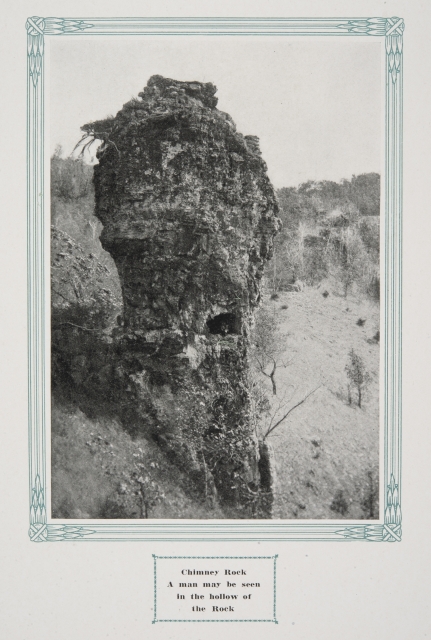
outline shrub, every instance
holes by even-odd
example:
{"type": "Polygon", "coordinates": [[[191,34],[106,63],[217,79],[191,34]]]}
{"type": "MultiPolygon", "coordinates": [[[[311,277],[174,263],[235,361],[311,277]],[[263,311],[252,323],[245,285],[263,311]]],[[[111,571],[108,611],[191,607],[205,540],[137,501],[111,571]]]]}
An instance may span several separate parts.
{"type": "Polygon", "coordinates": [[[343,490],[338,490],[336,493],[330,506],[331,510],[336,512],[343,516],[345,516],[349,510],[349,506],[344,494],[343,490]]]}
{"type": "Polygon", "coordinates": [[[374,222],[375,218],[367,218],[369,219],[362,220],[359,226],[359,232],[362,240],[368,252],[375,254],[378,258],[380,251],[380,235],[378,221],[374,222]],[[373,223],[369,221],[372,219],[373,223]]]}
{"type": "Polygon", "coordinates": [[[380,300],[380,276],[377,274],[372,274],[369,279],[366,285],[366,290],[365,288],[366,293],[372,301],[379,302],[380,300]]]}

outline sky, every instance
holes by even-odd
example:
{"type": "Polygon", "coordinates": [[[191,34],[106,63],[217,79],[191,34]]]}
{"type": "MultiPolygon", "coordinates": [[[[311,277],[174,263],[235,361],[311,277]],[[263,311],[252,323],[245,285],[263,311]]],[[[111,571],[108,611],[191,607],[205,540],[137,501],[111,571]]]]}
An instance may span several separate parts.
{"type": "Polygon", "coordinates": [[[268,174],[276,188],[295,186],[308,180],[339,180],[363,173],[381,171],[382,125],[381,43],[370,39],[257,37],[150,36],[107,38],[74,37],[49,40],[49,113],[51,154],[59,143],[68,155],[82,135],[80,127],[88,122],[116,114],[126,102],[139,93],[152,75],[158,74],[178,80],[211,82],[217,86],[218,108],[229,113],[243,135],[258,135],[263,156],[268,166],[268,174]]]}

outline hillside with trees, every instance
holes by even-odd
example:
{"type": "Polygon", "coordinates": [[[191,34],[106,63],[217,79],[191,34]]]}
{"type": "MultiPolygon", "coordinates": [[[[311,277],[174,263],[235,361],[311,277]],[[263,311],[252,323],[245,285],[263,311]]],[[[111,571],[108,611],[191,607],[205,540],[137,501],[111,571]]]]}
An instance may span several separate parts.
{"type": "Polygon", "coordinates": [[[121,288],[115,263],[99,242],[102,225],[94,215],[93,167],[73,158],[63,158],[58,148],[51,160],[52,395],[52,441],[53,517],[67,518],[228,518],[257,518],[269,513],[275,518],[378,518],[378,408],[380,257],[379,231],[380,175],[367,173],[341,182],[311,182],[277,191],[283,228],[275,240],[274,255],[266,268],[264,301],[257,316],[252,341],[253,407],[256,435],[261,444],[263,488],[276,496],[272,505],[265,504],[265,492],[250,490],[242,512],[220,504],[212,483],[211,466],[218,462],[207,456],[208,473],[205,477],[182,470],[167,446],[133,430],[136,419],[122,384],[113,346],[123,324],[121,288]]]}
{"type": "Polygon", "coordinates": [[[281,188],[277,193],[280,206],[280,215],[283,225],[281,233],[276,237],[274,257],[271,264],[267,269],[267,276],[273,290],[287,289],[298,280],[314,286],[328,278],[338,283],[342,292],[346,295],[353,288],[362,290],[365,295],[378,297],[379,287],[379,231],[380,175],[373,173],[353,177],[338,183],[328,181],[303,183],[298,188],[281,188]]]}

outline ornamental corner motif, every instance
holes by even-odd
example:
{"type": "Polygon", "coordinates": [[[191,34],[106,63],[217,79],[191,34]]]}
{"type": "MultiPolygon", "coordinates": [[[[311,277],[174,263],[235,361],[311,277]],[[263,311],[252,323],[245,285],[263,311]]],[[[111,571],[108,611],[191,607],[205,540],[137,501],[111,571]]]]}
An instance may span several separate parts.
{"type": "Polygon", "coordinates": [[[35,542],[43,542],[47,540],[48,534],[46,518],[46,509],[44,491],[39,474],[37,474],[32,489],[32,493],[30,509],[30,526],[29,533],[30,541],[35,542]]]}
{"type": "Polygon", "coordinates": [[[391,474],[390,482],[387,486],[386,497],[386,505],[384,513],[384,524],[370,524],[350,526],[335,532],[347,539],[352,539],[382,542],[400,542],[402,537],[401,518],[401,509],[399,501],[399,494],[398,485],[395,481],[395,476],[391,474]]]}
{"type": "Polygon", "coordinates": [[[40,17],[31,17],[26,20],[27,38],[27,49],[29,65],[29,74],[32,80],[35,89],[37,86],[39,77],[41,73],[42,63],[42,59],[44,51],[44,38],[45,20],[40,17]]]}
{"type": "Polygon", "coordinates": [[[403,34],[405,26],[403,18],[393,17],[386,20],[385,42],[388,65],[388,71],[394,85],[396,83],[398,75],[401,71],[401,67],[403,43],[403,34]]]}
{"type": "Polygon", "coordinates": [[[26,22],[27,38],[27,47],[29,63],[29,73],[35,88],[37,87],[38,81],[41,74],[43,54],[44,52],[44,35],[53,35],[70,34],[76,32],[81,32],[94,26],[92,24],[81,20],[70,20],[54,17],[46,18],[34,16],[28,18],[26,22]]]}
{"type": "Polygon", "coordinates": [[[399,492],[398,485],[395,481],[395,476],[391,474],[390,482],[387,487],[386,504],[383,529],[383,540],[390,542],[400,542],[402,534],[401,523],[402,516],[401,513],[401,507],[399,501],[399,492]]]}
{"type": "Polygon", "coordinates": [[[388,62],[388,70],[394,84],[396,83],[398,75],[401,71],[402,49],[402,39],[405,26],[404,19],[397,17],[385,18],[381,17],[373,18],[347,20],[339,24],[338,28],[345,30],[353,34],[368,36],[385,36],[385,43],[388,62]]]}

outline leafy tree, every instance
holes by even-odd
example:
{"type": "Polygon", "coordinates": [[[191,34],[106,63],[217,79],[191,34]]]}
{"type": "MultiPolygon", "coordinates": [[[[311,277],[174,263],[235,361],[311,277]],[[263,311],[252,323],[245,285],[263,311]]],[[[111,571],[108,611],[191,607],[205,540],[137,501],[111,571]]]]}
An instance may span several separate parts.
{"type": "Polygon", "coordinates": [[[349,198],[357,207],[361,215],[366,216],[379,216],[380,212],[380,175],[376,173],[368,173],[357,176],[352,176],[349,193],[349,198]]]}
{"type": "MultiPolygon", "coordinates": [[[[352,348],[349,353],[349,361],[345,368],[350,384],[356,389],[357,395],[357,403],[359,408],[361,409],[364,392],[369,385],[372,379],[371,375],[368,372],[362,359],[352,348]]],[[[349,388],[349,398],[351,397],[349,388]]]]}
{"type": "Polygon", "coordinates": [[[279,216],[281,218],[283,225],[281,233],[277,237],[279,238],[293,229],[297,228],[301,222],[313,222],[320,213],[316,206],[316,202],[307,191],[303,184],[298,189],[292,188],[283,188],[278,190],[277,194],[280,207],[279,216]]]}
{"type": "Polygon", "coordinates": [[[350,227],[348,224],[331,230],[328,239],[328,249],[329,269],[332,274],[342,285],[345,298],[351,290],[354,284],[358,284],[359,288],[363,288],[364,284],[370,264],[370,259],[366,251],[356,227],[350,227]]]}
{"type": "Polygon", "coordinates": [[[380,176],[376,173],[368,173],[357,176],[352,176],[352,180],[343,180],[339,183],[331,181],[323,181],[319,182],[309,181],[302,184],[297,187],[292,187],[279,189],[277,193],[280,209],[279,215],[283,222],[283,229],[289,229],[296,228],[301,221],[309,224],[318,222],[320,217],[335,209],[344,209],[350,206],[354,206],[361,216],[378,216],[380,211],[380,176]]]}
{"type": "Polygon", "coordinates": [[[86,164],[80,159],[76,159],[71,157],[65,158],[62,157],[62,147],[58,145],[51,159],[51,194],[65,200],[75,200],[87,196],[92,190],[93,166],[86,164]]]}

